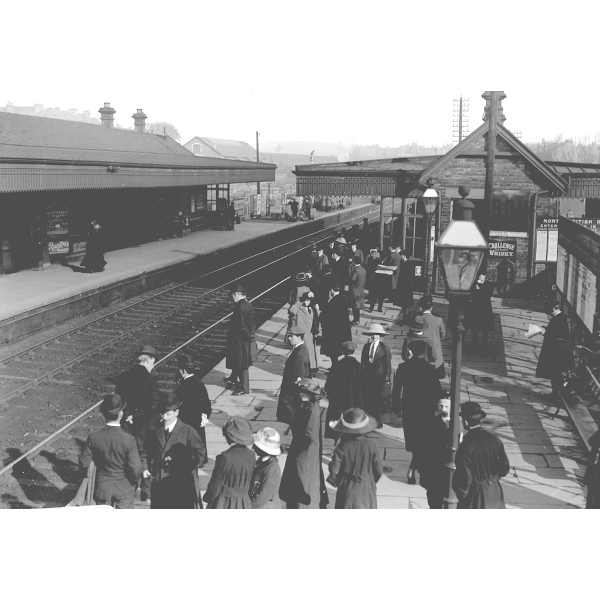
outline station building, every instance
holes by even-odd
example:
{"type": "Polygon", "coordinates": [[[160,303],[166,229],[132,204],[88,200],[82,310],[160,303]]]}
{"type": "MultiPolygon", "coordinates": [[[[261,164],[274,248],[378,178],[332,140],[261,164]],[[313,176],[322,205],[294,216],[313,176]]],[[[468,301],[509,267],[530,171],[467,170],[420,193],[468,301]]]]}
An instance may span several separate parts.
{"type": "Polygon", "coordinates": [[[231,184],[249,182],[269,182],[275,179],[276,165],[196,156],[169,137],[145,132],[146,116],[140,108],[133,116],[134,130],[114,129],[114,109],[106,102],[100,110],[101,125],[0,112],[0,275],[69,259],[83,252],[91,221],[96,220],[101,224],[109,250],[185,234],[193,229],[223,226],[231,184]]]}
{"type": "MultiPolygon", "coordinates": [[[[330,196],[347,196],[372,195],[380,197],[393,208],[392,230],[389,235],[421,263],[425,262],[427,229],[423,203],[419,200],[431,178],[440,198],[429,235],[436,240],[452,218],[453,201],[461,199],[457,189],[464,185],[470,187],[469,199],[475,206],[473,217],[491,243],[487,276],[500,284],[505,291],[543,271],[554,274],[556,269],[559,217],[583,218],[600,205],[600,165],[584,165],[543,161],[503,125],[505,119],[501,106],[498,112],[492,210],[484,201],[489,123],[489,97],[485,93],[487,102],[482,125],[444,155],[405,157],[313,165],[296,165],[297,195],[330,196]]],[[[437,289],[443,289],[442,279],[438,278],[437,289]]]]}

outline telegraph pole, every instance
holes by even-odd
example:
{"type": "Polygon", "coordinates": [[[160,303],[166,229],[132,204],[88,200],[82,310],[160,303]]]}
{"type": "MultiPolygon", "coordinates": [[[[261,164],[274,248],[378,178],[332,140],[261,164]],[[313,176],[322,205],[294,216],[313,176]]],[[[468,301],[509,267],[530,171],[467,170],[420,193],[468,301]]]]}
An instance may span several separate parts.
{"type": "Polygon", "coordinates": [[[453,111],[453,137],[455,142],[458,136],[458,143],[460,143],[465,136],[468,135],[468,124],[469,100],[465,98],[461,95],[459,99],[453,99],[454,106],[453,111]]]}
{"type": "MultiPolygon", "coordinates": [[[[259,151],[259,133],[260,132],[256,131],[256,162],[260,164],[259,151]]],[[[257,194],[260,194],[260,181],[257,181],[257,194]]]]}
{"type": "MultiPolygon", "coordinates": [[[[486,214],[484,222],[480,223],[480,228],[484,237],[489,241],[491,226],[492,205],[494,182],[494,173],[496,149],[496,142],[498,127],[498,119],[502,116],[501,101],[507,96],[501,91],[486,91],[482,96],[486,101],[486,105],[483,119],[489,121],[489,125],[487,137],[487,149],[486,166],[485,189],[484,195],[485,201],[486,214]]],[[[482,268],[487,268],[487,256],[485,254],[482,268]]]]}

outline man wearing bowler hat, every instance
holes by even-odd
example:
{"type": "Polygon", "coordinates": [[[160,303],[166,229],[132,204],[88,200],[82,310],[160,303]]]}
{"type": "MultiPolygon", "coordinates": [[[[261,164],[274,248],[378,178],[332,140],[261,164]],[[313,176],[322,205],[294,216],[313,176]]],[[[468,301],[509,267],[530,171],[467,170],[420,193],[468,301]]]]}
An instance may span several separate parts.
{"type": "Polygon", "coordinates": [[[510,466],[503,444],[497,436],[481,427],[481,421],[487,416],[478,403],[469,401],[461,405],[460,413],[466,432],[464,438],[457,451],[455,460],[456,468],[453,478],[453,488],[457,496],[459,509],[484,509],[505,508],[505,501],[502,487],[499,480],[508,474],[510,466]]]}
{"type": "Polygon", "coordinates": [[[285,363],[276,415],[277,421],[286,423],[291,425],[296,408],[300,405],[300,401],[296,384],[300,380],[306,377],[310,377],[310,357],[308,349],[304,342],[305,332],[297,327],[293,327],[288,330],[289,336],[289,341],[293,348],[285,363]]]}
{"type": "Polygon", "coordinates": [[[151,480],[151,509],[170,509],[201,508],[199,501],[199,483],[197,470],[204,460],[206,450],[196,430],[178,418],[181,402],[173,392],[161,392],[157,411],[162,424],[154,430],[148,438],[141,453],[144,479],[151,480]]]}
{"type": "MultiPolygon", "coordinates": [[[[150,431],[158,424],[155,415],[155,411],[159,398],[158,384],[152,373],[158,356],[155,348],[148,345],[141,345],[136,352],[137,365],[117,377],[115,393],[122,397],[127,406],[122,421],[123,430],[135,437],[140,454],[150,431]]],[[[143,501],[147,498],[149,487],[147,480],[142,479],[141,486],[141,497],[143,501]]]]}
{"type": "Polygon", "coordinates": [[[86,472],[92,460],[96,466],[96,484],[93,498],[97,504],[109,504],[116,508],[123,509],[134,509],[134,501],[135,487],[142,474],[142,466],[134,437],[121,430],[120,423],[127,405],[118,394],[111,394],[104,397],[100,410],[106,420],[106,426],[101,429],[90,434],[87,440],[79,461],[82,470],[86,472]]]}
{"type": "Polygon", "coordinates": [[[255,339],[255,332],[252,305],[246,299],[246,289],[240,284],[236,284],[231,291],[231,296],[234,306],[227,336],[226,367],[232,371],[229,377],[223,380],[232,387],[234,396],[249,394],[249,368],[252,364],[252,344],[255,339]]]}
{"type": "Polygon", "coordinates": [[[333,421],[337,421],[345,410],[352,408],[363,408],[363,403],[367,398],[369,393],[365,369],[353,355],[357,347],[356,343],[352,341],[347,341],[342,344],[344,357],[332,367],[327,377],[325,388],[329,405],[327,411],[325,437],[336,440],[340,437],[328,424],[333,421]]]}

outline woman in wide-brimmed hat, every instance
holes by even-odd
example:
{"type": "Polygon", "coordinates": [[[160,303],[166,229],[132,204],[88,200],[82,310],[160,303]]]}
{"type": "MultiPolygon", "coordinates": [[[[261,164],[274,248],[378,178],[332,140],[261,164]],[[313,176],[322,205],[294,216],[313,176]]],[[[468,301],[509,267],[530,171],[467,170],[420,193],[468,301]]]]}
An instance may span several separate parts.
{"type": "Polygon", "coordinates": [[[328,481],[337,488],[335,509],[377,509],[376,484],[383,474],[383,464],[376,444],[373,438],[366,436],[377,427],[377,421],[359,408],[352,408],[345,411],[338,422],[330,424],[333,430],[341,434],[341,440],[337,446],[330,464],[328,481]]]}
{"type": "Polygon", "coordinates": [[[251,426],[248,421],[238,416],[231,416],[222,428],[223,434],[230,448],[217,456],[214,469],[204,497],[208,509],[252,509],[249,495],[249,488],[254,468],[255,453],[247,447],[254,443],[251,426]]]}
{"type": "Polygon", "coordinates": [[[254,450],[258,457],[253,472],[249,494],[253,509],[281,509],[281,504],[278,493],[281,480],[281,470],[277,458],[281,453],[279,433],[274,428],[266,427],[254,434],[254,450]]]}
{"type": "Polygon", "coordinates": [[[361,363],[365,369],[367,382],[368,394],[366,401],[363,400],[363,405],[366,411],[375,417],[379,423],[378,428],[382,427],[383,423],[390,423],[394,421],[395,417],[392,410],[391,397],[391,379],[392,375],[390,350],[380,339],[388,334],[380,323],[371,323],[370,327],[363,333],[371,338],[370,342],[364,345],[361,358],[361,363]]]}
{"type": "Polygon", "coordinates": [[[426,355],[429,362],[434,364],[436,363],[437,355],[429,338],[429,332],[427,319],[422,315],[414,315],[409,324],[409,330],[403,344],[401,355],[403,360],[405,361],[409,360],[410,356],[408,345],[414,341],[421,340],[427,344],[427,348],[426,355]]]}
{"type": "Polygon", "coordinates": [[[291,426],[293,438],[288,453],[279,491],[281,500],[286,502],[286,508],[297,509],[313,509],[326,508],[328,501],[324,476],[321,464],[322,458],[321,411],[318,401],[324,395],[324,391],[314,380],[304,377],[297,385],[301,403],[295,411],[291,426]]]}

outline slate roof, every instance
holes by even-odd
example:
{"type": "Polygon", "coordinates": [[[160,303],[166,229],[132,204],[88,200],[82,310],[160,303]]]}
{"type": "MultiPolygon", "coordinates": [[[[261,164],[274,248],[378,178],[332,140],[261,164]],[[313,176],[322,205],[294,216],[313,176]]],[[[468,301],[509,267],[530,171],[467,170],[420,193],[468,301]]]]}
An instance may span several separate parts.
{"type": "Polygon", "coordinates": [[[133,130],[113,129],[100,125],[0,112],[0,162],[38,161],[103,164],[192,168],[239,168],[272,169],[273,165],[243,161],[214,158],[198,157],[167,136],[143,133],[133,130]]]}
{"type": "Polygon", "coordinates": [[[334,175],[344,173],[393,175],[394,174],[419,174],[426,169],[436,161],[440,159],[439,155],[432,156],[398,157],[399,158],[354,161],[307,165],[296,165],[296,175],[322,174],[327,175],[329,174],[334,175]]]}

